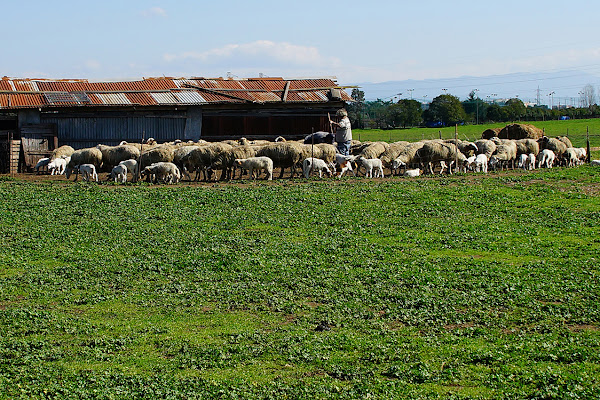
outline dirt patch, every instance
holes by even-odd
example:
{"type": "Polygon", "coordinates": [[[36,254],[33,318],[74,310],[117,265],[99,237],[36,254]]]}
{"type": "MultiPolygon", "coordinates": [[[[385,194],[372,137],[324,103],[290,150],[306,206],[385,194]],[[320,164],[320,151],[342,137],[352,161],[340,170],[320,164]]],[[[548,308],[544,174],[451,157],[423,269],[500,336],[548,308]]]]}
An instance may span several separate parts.
{"type": "Polygon", "coordinates": [[[572,332],[576,332],[574,333],[581,332],[596,331],[600,330],[600,328],[597,326],[586,324],[580,324],[576,325],[570,325],[566,327],[572,332]]]}

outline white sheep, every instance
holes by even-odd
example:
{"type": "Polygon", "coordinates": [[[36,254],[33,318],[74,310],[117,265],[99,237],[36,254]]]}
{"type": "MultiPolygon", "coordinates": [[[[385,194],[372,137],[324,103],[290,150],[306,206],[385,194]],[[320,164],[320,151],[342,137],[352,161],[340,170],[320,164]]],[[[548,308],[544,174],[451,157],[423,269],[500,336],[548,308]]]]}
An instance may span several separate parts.
{"type": "Polygon", "coordinates": [[[47,166],[49,171],[51,175],[60,175],[64,174],[67,166],[70,161],[71,157],[67,157],[63,156],[63,157],[56,158],[49,162],[47,166]]]}
{"type": "Polygon", "coordinates": [[[382,160],[377,158],[366,158],[359,156],[356,161],[366,169],[365,177],[370,178],[384,177],[383,167],[382,160]]]}
{"type": "Polygon", "coordinates": [[[538,155],[537,159],[538,163],[537,167],[540,168],[544,167],[545,168],[552,168],[555,158],[555,154],[552,150],[548,149],[543,149],[538,155]]]}
{"type": "Polygon", "coordinates": [[[483,152],[482,154],[478,154],[475,158],[474,165],[474,171],[477,172],[482,172],[487,174],[488,172],[488,157],[483,152]]]}
{"type": "Polygon", "coordinates": [[[591,160],[590,165],[593,166],[600,166],[600,160],[591,160]]]}
{"type": "Polygon", "coordinates": [[[306,179],[308,179],[313,172],[318,172],[320,179],[324,171],[328,176],[332,176],[331,171],[327,164],[324,160],[312,157],[308,157],[303,162],[303,172],[306,179]]]}
{"type": "Polygon", "coordinates": [[[517,162],[517,167],[525,170],[527,169],[527,165],[529,161],[529,157],[528,154],[522,153],[521,153],[517,162]]]}
{"type": "Polygon", "coordinates": [[[534,170],[536,167],[536,155],[533,153],[529,153],[528,155],[529,159],[528,164],[528,169],[530,170],[534,170]]]}
{"type": "Polygon", "coordinates": [[[157,162],[145,167],[141,174],[142,177],[147,176],[149,180],[153,181],[158,181],[169,184],[176,183],[180,181],[181,177],[181,173],[178,167],[174,163],[168,162],[157,162]]]}
{"type": "Polygon", "coordinates": [[[113,181],[116,182],[126,183],[127,179],[127,169],[126,165],[122,164],[120,164],[112,168],[112,170],[109,179],[115,180],[113,181]]]}
{"type": "Polygon", "coordinates": [[[421,174],[421,170],[417,168],[418,169],[409,169],[405,170],[403,175],[407,177],[419,177],[421,174]]]}
{"type": "Polygon", "coordinates": [[[273,160],[266,156],[259,156],[257,157],[253,157],[242,159],[235,159],[234,164],[244,169],[248,170],[250,175],[253,180],[254,178],[254,171],[256,170],[258,178],[263,170],[267,173],[267,180],[272,180],[273,174],[273,160]]]}
{"type": "Polygon", "coordinates": [[[137,179],[138,173],[138,164],[136,160],[134,159],[127,159],[129,160],[122,161],[118,164],[126,167],[127,171],[131,173],[132,175],[132,180],[134,183],[137,179]]]}
{"type": "Polygon", "coordinates": [[[82,165],[75,166],[75,168],[82,176],[82,180],[86,181],[90,181],[90,179],[94,179],[97,183],[98,181],[98,177],[95,166],[92,164],[80,164],[82,165]]]}

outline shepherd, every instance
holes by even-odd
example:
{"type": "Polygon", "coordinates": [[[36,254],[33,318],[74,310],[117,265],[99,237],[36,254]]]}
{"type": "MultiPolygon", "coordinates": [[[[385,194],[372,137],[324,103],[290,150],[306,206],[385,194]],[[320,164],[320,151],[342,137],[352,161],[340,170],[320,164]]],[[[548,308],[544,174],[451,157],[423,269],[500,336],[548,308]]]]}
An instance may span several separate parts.
{"type": "Polygon", "coordinates": [[[339,122],[335,122],[329,119],[330,124],[337,126],[335,134],[335,140],[337,144],[337,149],[340,154],[345,155],[350,155],[350,150],[352,138],[351,125],[348,115],[347,111],[345,109],[341,109],[336,112],[336,116],[341,117],[341,119],[339,122]]]}

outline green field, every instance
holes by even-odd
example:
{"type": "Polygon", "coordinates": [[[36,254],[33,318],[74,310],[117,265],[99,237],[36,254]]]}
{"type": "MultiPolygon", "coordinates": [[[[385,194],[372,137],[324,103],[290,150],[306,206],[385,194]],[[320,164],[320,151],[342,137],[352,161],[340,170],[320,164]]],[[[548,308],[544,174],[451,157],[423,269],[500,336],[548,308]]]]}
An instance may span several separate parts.
{"type": "Polygon", "coordinates": [[[356,178],[336,180],[283,180],[266,183],[164,186],[31,183],[5,177],[0,183],[0,399],[62,398],[83,399],[157,398],[322,399],[406,398],[552,399],[600,397],[600,198],[600,173],[591,166],[574,168],[413,179],[391,178],[377,182],[356,178]]]}
{"type": "MultiPolygon", "coordinates": [[[[386,130],[367,130],[353,129],[353,135],[354,139],[365,141],[375,141],[380,140],[391,142],[400,140],[413,141],[418,141],[424,139],[435,139],[439,138],[450,139],[455,137],[455,130],[458,138],[465,140],[475,140],[480,138],[483,131],[489,128],[501,128],[507,125],[506,123],[499,123],[495,124],[467,125],[455,127],[435,128],[417,128],[386,130]]],[[[544,130],[546,135],[552,137],[568,135],[575,147],[584,147],[586,144],[586,137],[589,129],[591,147],[600,147],[600,119],[582,119],[563,121],[556,120],[546,121],[523,122],[521,123],[531,124],[539,128],[544,130]]]]}

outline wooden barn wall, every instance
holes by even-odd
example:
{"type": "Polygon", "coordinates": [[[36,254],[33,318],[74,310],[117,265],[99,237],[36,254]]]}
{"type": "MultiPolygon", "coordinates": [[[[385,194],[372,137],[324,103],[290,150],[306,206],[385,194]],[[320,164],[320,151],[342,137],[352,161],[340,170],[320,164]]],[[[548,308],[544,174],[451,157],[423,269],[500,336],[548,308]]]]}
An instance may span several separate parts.
{"type": "Polygon", "coordinates": [[[100,143],[110,145],[116,145],[123,140],[130,142],[140,142],[142,137],[146,138],[152,137],[161,142],[184,139],[186,119],[185,112],[146,115],[116,114],[98,112],[96,115],[56,114],[43,114],[41,120],[45,124],[56,124],[59,143],[61,145],[69,145],[75,148],[91,147],[100,143]]]}

